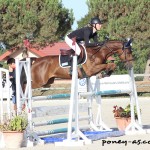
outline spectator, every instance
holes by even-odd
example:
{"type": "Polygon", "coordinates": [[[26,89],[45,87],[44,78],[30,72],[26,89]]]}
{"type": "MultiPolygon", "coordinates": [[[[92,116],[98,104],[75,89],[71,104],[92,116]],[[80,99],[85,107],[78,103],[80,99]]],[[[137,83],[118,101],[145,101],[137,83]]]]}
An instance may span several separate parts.
{"type": "Polygon", "coordinates": [[[12,101],[14,105],[14,109],[15,113],[17,113],[17,109],[16,98],[16,81],[15,68],[16,68],[15,63],[15,59],[13,58],[9,58],[7,61],[7,63],[9,67],[9,74],[10,80],[12,84],[11,83],[12,91],[12,101]]]}

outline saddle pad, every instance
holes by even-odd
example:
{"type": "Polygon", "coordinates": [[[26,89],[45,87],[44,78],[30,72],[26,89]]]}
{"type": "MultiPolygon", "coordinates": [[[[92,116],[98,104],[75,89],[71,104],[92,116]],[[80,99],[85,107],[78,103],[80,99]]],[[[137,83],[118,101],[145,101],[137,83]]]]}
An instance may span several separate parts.
{"type": "Polygon", "coordinates": [[[59,55],[59,63],[62,68],[67,68],[71,67],[72,63],[73,56],[65,55],[59,55]]]}
{"type": "MultiPolygon", "coordinates": [[[[63,68],[70,68],[72,65],[73,59],[73,55],[59,55],[59,65],[63,68]]],[[[77,61],[78,65],[81,65],[85,63],[87,58],[87,55],[85,47],[82,45],[82,46],[84,50],[84,57],[81,62],[80,57],[77,58],[78,60],[77,59],[78,63],[77,61]]]]}

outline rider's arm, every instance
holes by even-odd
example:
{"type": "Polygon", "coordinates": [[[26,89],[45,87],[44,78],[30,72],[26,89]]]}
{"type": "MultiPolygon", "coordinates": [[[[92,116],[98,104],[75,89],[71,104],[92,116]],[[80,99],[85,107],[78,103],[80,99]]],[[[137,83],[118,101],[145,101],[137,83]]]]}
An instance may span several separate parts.
{"type": "Polygon", "coordinates": [[[93,41],[96,43],[100,42],[98,41],[98,37],[97,33],[94,33],[93,37],[93,41]]]}
{"type": "Polygon", "coordinates": [[[90,37],[89,39],[90,35],[90,31],[88,30],[87,29],[84,33],[84,37],[85,45],[86,47],[97,46],[98,41],[97,39],[97,35],[96,33],[93,37],[94,42],[92,43],[90,43],[90,37]]]}

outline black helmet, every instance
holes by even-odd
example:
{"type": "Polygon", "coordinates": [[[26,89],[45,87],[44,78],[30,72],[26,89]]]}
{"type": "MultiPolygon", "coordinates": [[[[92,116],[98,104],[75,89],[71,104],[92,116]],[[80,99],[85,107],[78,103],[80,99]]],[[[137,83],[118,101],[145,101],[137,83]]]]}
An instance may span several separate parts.
{"type": "Polygon", "coordinates": [[[101,20],[97,17],[95,17],[91,19],[90,24],[102,24],[101,20]]]}

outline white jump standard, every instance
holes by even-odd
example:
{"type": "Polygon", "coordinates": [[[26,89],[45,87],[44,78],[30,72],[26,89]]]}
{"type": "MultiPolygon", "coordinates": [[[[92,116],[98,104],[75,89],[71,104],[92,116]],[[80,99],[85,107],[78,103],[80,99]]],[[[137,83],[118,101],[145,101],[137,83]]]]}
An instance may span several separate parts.
{"type": "Polygon", "coordinates": [[[96,76],[93,76],[89,79],[87,81],[84,79],[85,84],[82,83],[79,88],[80,96],[95,98],[99,106],[97,115],[96,124],[101,130],[106,130],[111,129],[102,121],[101,108],[101,96],[104,95],[109,95],[122,94],[124,93],[129,94],[130,98],[131,116],[131,122],[127,128],[126,129],[126,134],[142,133],[146,133],[145,132],[142,127],[141,120],[141,116],[138,101],[136,88],[134,78],[133,72],[133,68],[132,67],[129,71],[129,75],[111,75],[110,77],[106,77],[101,79],[97,79],[96,76]],[[134,114],[134,106],[136,106],[138,118],[138,124],[136,121],[135,123],[134,114]],[[88,88],[89,91],[87,91],[87,86],[88,88]],[[80,91],[81,88],[81,93],[80,91]]]}

